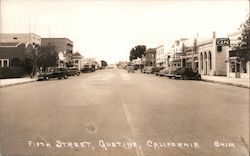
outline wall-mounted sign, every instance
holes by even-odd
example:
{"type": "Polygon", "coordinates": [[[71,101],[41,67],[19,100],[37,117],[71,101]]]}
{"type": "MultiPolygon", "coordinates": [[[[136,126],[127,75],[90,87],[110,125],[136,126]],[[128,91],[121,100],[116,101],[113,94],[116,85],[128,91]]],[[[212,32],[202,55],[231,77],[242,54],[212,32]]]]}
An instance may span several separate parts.
{"type": "Polygon", "coordinates": [[[219,46],[229,46],[230,44],[230,39],[228,38],[217,38],[216,41],[216,45],[219,46]]]}

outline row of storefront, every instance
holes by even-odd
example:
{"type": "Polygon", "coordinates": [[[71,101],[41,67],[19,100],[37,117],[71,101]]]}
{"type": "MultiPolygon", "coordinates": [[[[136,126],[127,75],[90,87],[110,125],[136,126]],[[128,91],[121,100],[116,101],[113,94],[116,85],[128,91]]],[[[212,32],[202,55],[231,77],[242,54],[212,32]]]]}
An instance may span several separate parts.
{"type": "MultiPolygon", "coordinates": [[[[162,45],[156,48],[155,61],[155,66],[170,67],[189,67],[198,72],[202,75],[215,76],[225,76],[235,78],[244,78],[249,79],[250,67],[249,59],[244,61],[240,60],[237,56],[237,51],[234,47],[241,41],[241,31],[237,31],[237,32],[229,34],[226,38],[217,38],[215,32],[212,33],[211,38],[202,39],[198,37],[197,38],[189,39],[183,38],[175,41],[173,45],[169,46],[165,45],[162,45]],[[223,45],[218,43],[219,39],[227,39],[228,44],[223,45]]],[[[245,51],[245,53],[250,53],[249,51],[245,51]]]]}

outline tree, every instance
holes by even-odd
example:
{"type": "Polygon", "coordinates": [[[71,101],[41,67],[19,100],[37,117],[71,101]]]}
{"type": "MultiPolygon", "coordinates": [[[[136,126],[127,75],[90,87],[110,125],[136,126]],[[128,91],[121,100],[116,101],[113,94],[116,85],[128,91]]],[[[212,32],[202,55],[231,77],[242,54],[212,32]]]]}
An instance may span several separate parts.
{"type": "Polygon", "coordinates": [[[242,24],[241,25],[240,29],[242,30],[242,38],[241,42],[239,46],[242,48],[240,49],[250,49],[250,15],[247,20],[242,24]]]}
{"type": "Polygon", "coordinates": [[[29,72],[34,71],[38,68],[37,63],[38,59],[38,55],[40,52],[40,46],[36,44],[32,44],[34,45],[29,45],[32,50],[29,50],[28,54],[27,52],[23,63],[23,68],[24,68],[26,72],[31,73],[29,72]]]}
{"type": "Polygon", "coordinates": [[[133,59],[137,59],[138,57],[141,58],[142,58],[142,54],[143,56],[146,50],[146,46],[144,45],[137,45],[137,46],[131,49],[129,58],[131,62],[133,59]]]}
{"type": "Polygon", "coordinates": [[[37,65],[40,67],[44,67],[42,68],[56,66],[58,65],[59,56],[58,58],[58,53],[55,48],[56,47],[50,44],[46,45],[48,46],[42,46],[38,54],[37,59],[37,65]]]}
{"type": "Polygon", "coordinates": [[[250,61],[250,16],[248,16],[247,20],[242,24],[241,24],[240,28],[242,32],[242,36],[241,41],[235,48],[236,48],[236,53],[239,60],[240,61],[241,61],[245,62],[250,61]]]}
{"type": "Polygon", "coordinates": [[[108,65],[106,61],[102,60],[101,61],[101,65],[102,67],[106,67],[108,65]]]}

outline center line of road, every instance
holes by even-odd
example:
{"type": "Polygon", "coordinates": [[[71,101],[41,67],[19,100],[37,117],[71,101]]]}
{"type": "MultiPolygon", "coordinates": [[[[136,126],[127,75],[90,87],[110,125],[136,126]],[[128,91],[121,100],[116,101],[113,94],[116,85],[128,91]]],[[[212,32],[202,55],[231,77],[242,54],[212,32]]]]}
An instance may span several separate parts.
{"type": "Polygon", "coordinates": [[[132,136],[137,143],[139,143],[139,146],[141,147],[136,146],[136,152],[137,156],[144,156],[144,154],[142,150],[141,146],[138,139],[137,138],[137,134],[136,132],[134,123],[131,116],[125,103],[124,102],[123,98],[121,93],[122,91],[120,84],[120,82],[118,82],[120,97],[120,101],[123,107],[126,117],[128,123],[130,128],[131,128],[132,136]]]}

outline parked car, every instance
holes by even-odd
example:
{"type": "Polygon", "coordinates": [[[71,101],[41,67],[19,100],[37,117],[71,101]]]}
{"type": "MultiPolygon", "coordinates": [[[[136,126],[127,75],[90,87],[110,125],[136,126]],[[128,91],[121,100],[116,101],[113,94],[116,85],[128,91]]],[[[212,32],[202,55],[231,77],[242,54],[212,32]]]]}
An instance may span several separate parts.
{"type": "Polygon", "coordinates": [[[61,67],[57,67],[55,68],[51,68],[46,72],[44,72],[38,75],[38,80],[48,80],[52,78],[54,78],[63,79],[61,78],[67,79],[70,75],[69,71],[65,68],[61,67]]]}
{"type": "Polygon", "coordinates": [[[168,71],[168,67],[167,67],[163,68],[163,69],[159,71],[157,75],[160,76],[165,76],[168,71]]]}
{"type": "Polygon", "coordinates": [[[142,71],[144,74],[147,69],[147,66],[145,66],[142,70],[142,71]]]}
{"type": "Polygon", "coordinates": [[[165,67],[154,67],[153,69],[153,73],[156,75],[158,75],[159,71],[163,69],[165,67]]]}
{"type": "Polygon", "coordinates": [[[192,68],[178,68],[178,69],[174,71],[174,73],[173,77],[176,79],[184,79],[182,80],[191,79],[199,80],[201,79],[201,75],[197,72],[199,71],[193,71],[192,68]]]}
{"type": "Polygon", "coordinates": [[[69,74],[71,76],[75,76],[75,75],[79,76],[81,72],[76,68],[68,68],[69,74]]]}
{"type": "Polygon", "coordinates": [[[83,67],[85,68],[81,68],[80,71],[83,73],[87,73],[96,71],[95,70],[95,68],[91,67],[83,67]]]}
{"type": "Polygon", "coordinates": [[[154,73],[153,72],[153,68],[154,67],[150,66],[146,68],[145,73],[150,74],[154,73]]]}
{"type": "Polygon", "coordinates": [[[176,77],[174,75],[176,70],[179,68],[176,67],[169,67],[165,74],[166,77],[171,78],[176,77]]]}
{"type": "Polygon", "coordinates": [[[134,66],[127,66],[127,69],[128,73],[134,73],[135,71],[134,66]]]}

